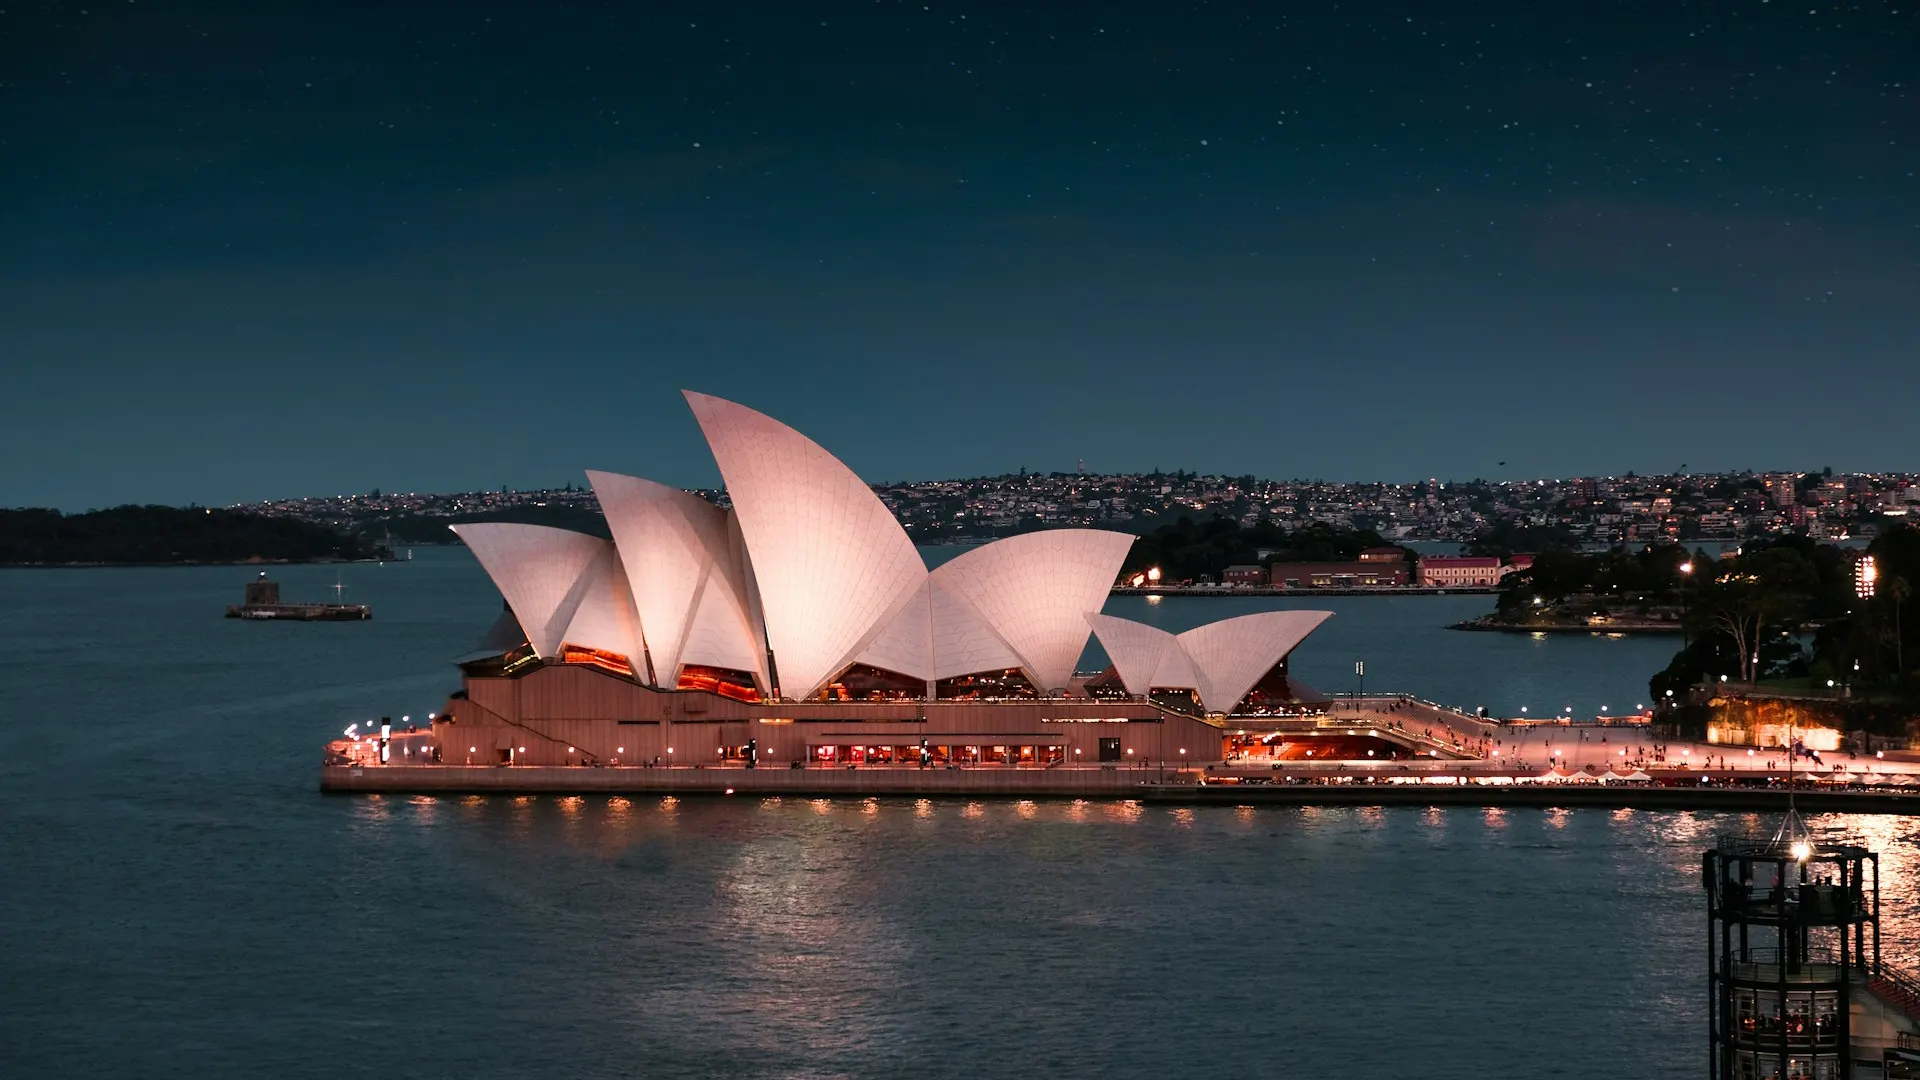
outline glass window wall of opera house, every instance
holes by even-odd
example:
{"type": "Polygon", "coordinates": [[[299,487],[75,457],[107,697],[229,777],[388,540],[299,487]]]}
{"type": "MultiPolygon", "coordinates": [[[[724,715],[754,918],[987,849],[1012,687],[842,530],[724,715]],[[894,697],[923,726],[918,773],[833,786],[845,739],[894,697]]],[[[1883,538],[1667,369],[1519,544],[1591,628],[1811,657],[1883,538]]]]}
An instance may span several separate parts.
{"type": "Polygon", "coordinates": [[[724,765],[745,759],[805,766],[935,765],[1030,768],[1182,761],[1198,764],[1261,750],[1260,725],[1323,716],[1328,699],[1288,676],[1287,656],[1331,614],[1323,611],[1272,611],[1223,620],[1177,634],[1100,612],[1134,539],[1129,533],[1075,528],[1027,533],[984,544],[930,570],[898,521],[864,481],[812,440],[757,410],[691,391],[685,395],[723,476],[728,506],[638,476],[588,472],[612,539],[526,524],[480,523],[451,526],[498,587],[506,610],[473,652],[459,659],[463,682],[427,730],[391,735],[376,753],[353,737],[330,748],[342,760],[447,765],[724,765]],[[1074,670],[1091,635],[1112,662],[1091,676],[1074,670]]]}

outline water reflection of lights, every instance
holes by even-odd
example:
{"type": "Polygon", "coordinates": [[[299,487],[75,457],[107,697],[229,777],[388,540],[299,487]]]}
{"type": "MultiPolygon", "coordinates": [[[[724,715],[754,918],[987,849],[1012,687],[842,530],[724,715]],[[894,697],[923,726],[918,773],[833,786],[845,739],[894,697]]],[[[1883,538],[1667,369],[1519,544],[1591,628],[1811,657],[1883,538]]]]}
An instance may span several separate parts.
{"type": "Polygon", "coordinates": [[[1082,798],[1075,798],[1068,806],[1067,816],[1071,821],[1082,822],[1087,819],[1087,809],[1089,805],[1088,801],[1082,798]]]}
{"type": "Polygon", "coordinates": [[[925,798],[916,800],[915,807],[915,813],[917,817],[926,818],[931,817],[933,813],[933,804],[931,800],[925,798]]]}
{"type": "Polygon", "coordinates": [[[969,802],[963,810],[963,816],[971,818],[979,818],[984,816],[984,807],[979,802],[969,802]]]}
{"type": "Polygon", "coordinates": [[[1242,804],[1235,807],[1235,816],[1237,820],[1243,824],[1250,824],[1254,821],[1255,815],[1254,807],[1242,804]]]}
{"type": "Polygon", "coordinates": [[[1910,969],[1920,966],[1920,911],[1920,882],[1916,882],[1916,853],[1920,853],[1920,820],[1896,815],[1823,815],[1808,822],[1817,835],[1857,843],[1878,853],[1881,900],[1883,958],[1910,969]]]}
{"type": "Polygon", "coordinates": [[[1568,813],[1565,808],[1556,807],[1549,810],[1546,816],[1549,824],[1556,829],[1565,829],[1567,821],[1568,813]]]}
{"type": "Polygon", "coordinates": [[[1617,824],[1626,824],[1632,821],[1634,813],[1633,808],[1620,808],[1613,811],[1611,816],[1613,821],[1617,824]]]}
{"type": "Polygon", "coordinates": [[[1118,802],[1107,804],[1106,809],[1107,816],[1115,820],[1131,822],[1139,819],[1144,811],[1141,804],[1133,800],[1126,800],[1118,802]]]}
{"type": "Polygon", "coordinates": [[[611,816],[623,818],[628,815],[631,809],[631,801],[624,797],[616,796],[610,799],[608,803],[608,809],[611,816]]]}
{"type": "Polygon", "coordinates": [[[559,806],[565,816],[571,819],[577,819],[584,806],[584,797],[577,795],[569,795],[556,800],[559,806]]]}
{"type": "Polygon", "coordinates": [[[1443,826],[1446,822],[1445,813],[1440,807],[1429,807],[1426,814],[1426,821],[1429,826],[1443,826]]]}
{"type": "Polygon", "coordinates": [[[810,801],[810,805],[814,812],[819,815],[827,815],[831,810],[831,800],[822,798],[817,798],[810,801]]]}
{"type": "Polygon", "coordinates": [[[781,804],[781,800],[779,796],[767,796],[762,799],[761,804],[762,809],[771,810],[779,808],[781,804]]]}
{"type": "Polygon", "coordinates": [[[1504,808],[1490,807],[1484,809],[1482,815],[1484,824],[1489,828],[1504,829],[1507,824],[1507,812],[1504,808]]]}
{"type": "Polygon", "coordinates": [[[671,814],[675,813],[679,809],[680,801],[675,797],[670,795],[663,797],[660,801],[660,808],[664,813],[671,814]]]}
{"type": "Polygon", "coordinates": [[[1175,824],[1184,827],[1191,827],[1194,821],[1194,814],[1192,809],[1187,807],[1180,807],[1169,810],[1169,814],[1175,824]]]}
{"type": "MultiPolygon", "coordinates": [[[[733,1052],[786,1058],[843,1049],[848,1038],[861,1038],[859,1015],[870,1017],[882,1008],[885,989],[911,983],[906,969],[917,963],[912,934],[882,911],[870,911],[847,899],[867,887],[856,850],[832,825],[815,824],[797,800],[774,829],[756,828],[728,861],[715,886],[716,913],[724,922],[726,939],[754,961],[716,987],[678,986],[636,1003],[671,1027],[696,1028],[716,1008],[748,1013],[755,1020],[735,1026],[733,1052]],[[848,971],[857,972],[860,989],[849,991],[848,971]]],[[[690,806],[688,813],[730,814],[733,810],[690,806]]],[[[830,800],[807,800],[811,806],[832,810],[830,800]]]]}
{"type": "Polygon", "coordinates": [[[880,807],[879,800],[873,797],[868,797],[863,803],[862,811],[865,816],[873,817],[878,815],[880,807]]]}
{"type": "Polygon", "coordinates": [[[1037,805],[1031,800],[1019,800],[1016,804],[1016,812],[1023,818],[1030,819],[1034,817],[1037,811],[1037,805]]]}

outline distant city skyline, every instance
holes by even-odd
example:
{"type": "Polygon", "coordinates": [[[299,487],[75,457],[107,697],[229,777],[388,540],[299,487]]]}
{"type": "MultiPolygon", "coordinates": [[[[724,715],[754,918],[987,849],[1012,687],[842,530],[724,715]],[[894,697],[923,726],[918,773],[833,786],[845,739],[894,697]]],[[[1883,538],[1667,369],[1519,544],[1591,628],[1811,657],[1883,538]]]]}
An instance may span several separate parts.
{"type": "Polygon", "coordinates": [[[181,4],[13,5],[0,22],[0,505],[222,504],[328,491],[530,488],[603,467],[703,487],[718,479],[673,391],[715,392],[793,421],[870,479],[925,478],[1073,468],[1132,473],[1159,467],[1260,476],[1518,478],[1745,468],[1913,469],[1912,417],[1920,397],[1920,139],[1911,137],[1920,8],[1634,1],[1598,13],[1558,4],[1110,6],[1091,12],[881,3],[842,17],[765,4],[552,10],[494,0],[318,8],[196,0],[181,4]]]}
{"type": "MultiPolygon", "coordinates": [[[[1291,527],[1319,524],[1378,530],[1389,539],[1467,541],[1504,529],[1542,530],[1570,542],[1602,545],[1744,538],[1789,533],[1834,540],[1920,519],[1920,474],[1756,473],[1589,477],[1501,482],[1342,483],[1181,472],[1113,474],[1035,473],[869,485],[917,541],[980,539],[1043,528],[1101,527],[1137,530],[1185,517],[1227,517],[1247,526],[1266,520],[1291,527]]],[[[600,529],[598,501],[590,486],[450,493],[374,492],[240,504],[238,508],[292,517],[373,537],[396,531],[401,543],[446,542],[445,523],[501,516],[574,529],[600,529]]],[[[724,504],[729,500],[722,489],[698,489],[701,495],[724,504]]]]}

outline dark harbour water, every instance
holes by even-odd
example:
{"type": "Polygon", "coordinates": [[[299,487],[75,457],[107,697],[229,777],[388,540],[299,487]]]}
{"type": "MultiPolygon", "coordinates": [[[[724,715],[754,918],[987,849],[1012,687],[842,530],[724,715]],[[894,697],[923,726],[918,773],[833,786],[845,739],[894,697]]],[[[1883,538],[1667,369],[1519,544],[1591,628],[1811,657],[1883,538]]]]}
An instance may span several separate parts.
{"type": "MultiPolygon", "coordinates": [[[[1767,830],[1761,818],[1628,811],[1170,808],[1103,802],[323,798],[314,791],[319,744],[353,720],[435,708],[457,679],[447,662],[483,630],[499,602],[462,552],[425,550],[411,565],[346,568],[350,597],[376,606],[371,624],[259,625],[218,618],[248,573],[229,569],[0,572],[0,1076],[850,1076],[1698,1077],[1703,1069],[1704,921],[1697,850],[1719,832],[1767,830]]],[[[1381,683],[1446,699],[1554,690],[1614,695],[1645,681],[1631,640],[1514,638],[1433,630],[1487,600],[1334,600],[1340,615],[1302,649],[1296,670],[1351,671],[1350,650],[1403,674],[1381,683]]],[[[1850,816],[1813,823],[1882,850],[1890,952],[1911,963],[1920,931],[1911,914],[1920,830],[1901,819],[1850,816]]],[[[290,594],[318,598],[333,569],[279,570],[290,594]]],[[[1168,601],[1154,616],[1199,621],[1238,601],[1168,601]]]]}

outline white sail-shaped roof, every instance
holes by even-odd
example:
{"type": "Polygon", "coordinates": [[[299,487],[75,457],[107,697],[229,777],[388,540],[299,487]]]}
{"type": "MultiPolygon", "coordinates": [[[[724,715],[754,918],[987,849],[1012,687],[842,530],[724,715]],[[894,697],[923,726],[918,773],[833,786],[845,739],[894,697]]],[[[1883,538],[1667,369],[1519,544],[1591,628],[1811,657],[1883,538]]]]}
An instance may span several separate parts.
{"type": "Polygon", "coordinates": [[[582,572],[579,585],[577,605],[561,637],[563,644],[615,653],[627,658],[636,674],[644,677],[646,667],[645,648],[626,575],[613,545],[605,545],[593,558],[582,572]]]}
{"type": "Polygon", "coordinates": [[[925,576],[925,565],[897,520],[866,484],[835,457],[797,431],[754,410],[714,397],[687,391],[687,399],[709,443],[726,484],[748,552],[783,697],[807,699],[856,655],[904,607],[925,576]]]}
{"type": "Polygon", "coordinates": [[[1089,529],[1061,529],[1017,535],[973,549],[933,570],[934,581],[971,605],[1018,656],[1034,686],[1042,691],[1067,687],[1090,630],[1084,616],[1101,608],[1135,538],[1131,534],[1089,529]]]}
{"type": "Polygon", "coordinates": [[[1333,613],[1326,611],[1287,611],[1258,613],[1215,622],[1175,635],[1143,623],[1103,614],[1086,616],[1128,692],[1138,697],[1156,688],[1193,689],[1208,712],[1225,713],[1235,708],[1260,679],[1333,613]]]}
{"type": "Polygon", "coordinates": [[[765,662],[758,629],[751,615],[743,553],[732,537],[728,511],[690,493],[646,479],[589,470],[588,477],[612,531],[640,619],[658,684],[673,687],[682,664],[694,663],[754,672],[765,686],[765,662]]]}
{"type": "Polygon", "coordinates": [[[922,679],[932,679],[934,669],[932,591],[932,582],[923,579],[921,586],[885,629],[872,638],[856,658],[855,662],[922,679]]]}
{"type": "Polygon", "coordinates": [[[1201,685],[1200,676],[1193,661],[1176,639],[1176,643],[1163,654],[1151,680],[1151,685],[1158,688],[1179,689],[1188,689],[1198,693],[1201,685]]]}
{"type": "Polygon", "coordinates": [[[762,689],[768,686],[765,650],[757,644],[758,638],[747,609],[740,597],[737,582],[730,582],[717,567],[708,576],[698,599],[675,667],[669,670],[660,667],[656,660],[656,673],[663,686],[675,686],[679,668],[688,665],[701,665],[754,673],[762,689]]]}
{"type": "Polygon", "coordinates": [[[856,657],[856,662],[923,679],[938,680],[964,675],[1023,667],[1023,661],[966,601],[956,596],[931,574],[900,612],[856,657]]]}
{"type": "Polygon", "coordinates": [[[1203,705],[1211,712],[1230,712],[1268,671],[1333,613],[1326,611],[1287,610],[1256,613],[1206,624],[1178,635],[1179,644],[1192,661],[1199,677],[1199,692],[1203,705]]]}
{"type": "Polygon", "coordinates": [[[1137,697],[1145,697],[1153,687],[1169,684],[1153,681],[1162,664],[1162,659],[1169,650],[1178,651],[1175,634],[1140,622],[1098,613],[1089,613],[1085,617],[1109,658],[1127,692],[1137,697]]]}
{"type": "Polygon", "coordinates": [[[585,534],[544,526],[502,523],[470,523],[449,526],[477,557],[512,609],[536,653],[543,657],[555,656],[586,588],[583,575],[595,558],[612,548],[607,541],[585,534]]]}
{"type": "Polygon", "coordinates": [[[935,577],[930,581],[935,679],[945,679],[974,673],[1002,671],[1023,666],[1023,661],[1008,644],[968,602],[953,593],[939,577],[935,577]]]}

